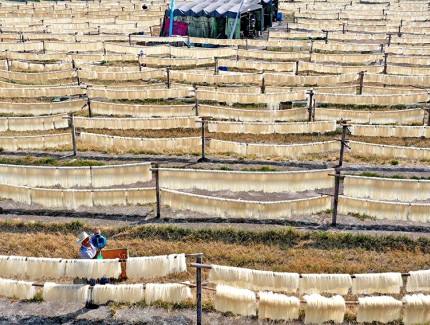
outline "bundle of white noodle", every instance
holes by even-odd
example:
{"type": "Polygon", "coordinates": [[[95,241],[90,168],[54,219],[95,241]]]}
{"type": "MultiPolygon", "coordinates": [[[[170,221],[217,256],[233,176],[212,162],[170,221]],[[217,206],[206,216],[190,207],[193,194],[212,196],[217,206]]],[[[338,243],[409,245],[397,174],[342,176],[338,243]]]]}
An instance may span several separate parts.
{"type": "Polygon", "coordinates": [[[415,295],[408,295],[402,298],[404,303],[405,303],[405,307],[403,321],[405,325],[424,324],[430,324],[430,296],[421,294],[417,294],[415,295]]]}
{"type": "Polygon", "coordinates": [[[305,324],[315,323],[320,324],[327,321],[333,321],[337,323],[342,323],[344,319],[345,310],[346,310],[344,298],[338,295],[328,298],[322,296],[318,294],[313,294],[311,295],[305,295],[304,300],[306,301],[305,310],[305,324]]]}
{"type": "Polygon", "coordinates": [[[217,285],[216,289],[215,304],[215,310],[222,312],[231,312],[238,315],[247,316],[255,316],[257,307],[256,300],[256,296],[254,292],[247,289],[239,289],[234,287],[223,285],[217,285]]]}
{"type": "Polygon", "coordinates": [[[410,275],[407,280],[406,290],[409,292],[430,291],[430,270],[423,270],[421,271],[410,271],[409,273],[410,275]]]}
{"type": "Polygon", "coordinates": [[[185,254],[172,254],[170,255],[154,256],[140,257],[128,258],[126,267],[127,271],[127,277],[131,279],[148,279],[167,275],[173,273],[178,273],[187,271],[186,264],[186,259],[185,254]]]}
{"type": "Polygon", "coordinates": [[[13,280],[7,279],[0,279],[0,294],[9,298],[17,298],[22,300],[25,299],[32,299],[36,292],[35,288],[32,282],[20,281],[13,280]]]}
{"type": "Polygon", "coordinates": [[[111,278],[118,278],[121,273],[121,264],[119,263],[119,259],[84,259],[80,260],[74,259],[73,260],[69,259],[70,260],[62,260],[62,263],[65,263],[65,276],[68,277],[91,278],[100,278],[104,277],[111,278]]]}
{"type": "Polygon", "coordinates": [[[46,301],[50,301],[55,302],[59,301],[66,302],[73,302],[84,303],[87,301],[89,285],[60,284],[45,282],[43,289],[43,299],[46,301]]]}
{"type": "Polygon", "coordinates": [[[302,294],[323,293],[323,292],[344,295],[348,294],[348,292],[352,285],[352,280],[350,275],[346,274],[303,274],[299,281],[299,289],[302,294]]]}
{"type": "Polygon", "coordinates": [[[300,304],[300,300],[298,298],[270,292],[259,292],[259,298],[258,313],[259,319],[284,320],[291,320],[298,319],[299,315],[300,304]]]}
{"type": "Polygon", "coordinates": [[[298,287],[299,281],[299,273],[274,272],[268,271],[252,270],[252,282],[251,289],[256,290],[266,290],[275,291],[292,292],[296,292],[298,287]]]}
{"type": "Polygon", "coordinates": [[[93,302],[96,304],[104,304],[110,301],[121,303],[135,303],[140,301],[144,299],[144,284],[128,284],[112,285],[108,284],[106,285],[96,285],[93,287],[92,296],[93,302]]]}
{"type": "Polygon", "coordinates": [[[352,294],[369,294],[373,293],[390,294],[398,294],[403,284],[401,273],[377,273],[373,274],[356,274],[352,282],[352,294]]]}
{"type": "Polygon", "coordinates": [[[23,276],[26,274],[27,270],[27,262],[26,264],[27,257],[19,256],[1,256],[0,263],[0,276],[23,276]]]}
{"type": "Polygon", "coordinates": [[[397,300],[390,296],[377,296],[373,297],[364,297],[358,298],[359,304],[358,312],[357,317],[357,322],[371,322],[376,321],[380,322],[385,323],[392,321],[397,320],[400,316],[402,305],[401,301],[397,300]]]}
{"type": "Polygon", "coordinates": [[[45,258],[27,257],[27,275],[30,279],[51,278],[57,279],[63,277],[65,273],[65,264],[60,262],[63,259],[57,258],[45,258]]]}
{"type": "Polygon", "coordinates": [[[253,270],[249,269],[234,267],[216,265],[212,265],[212,267],[209,273],[209,277],[208,281],[217,284],[221,284],[230,286],[234,287],[252,289],[253,274],[253,270]]]}
{"type": "Polygon", "coordinates": [[[186,285],[182,284],[170,283],[164,284],[152,283],[148,283],[145,287],[145,301],[148,305],[155,301],[160,301],[174,303],[180,303],[181,301],[192,297],[190,288],[186,285]]]}

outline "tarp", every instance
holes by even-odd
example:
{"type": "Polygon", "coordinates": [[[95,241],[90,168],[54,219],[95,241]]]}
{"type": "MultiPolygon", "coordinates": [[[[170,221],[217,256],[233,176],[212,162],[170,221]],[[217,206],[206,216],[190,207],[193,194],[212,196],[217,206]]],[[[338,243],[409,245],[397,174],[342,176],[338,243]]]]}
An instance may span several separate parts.
{"type": "MultiPolygon", "coordinates": [[[[187,2],[177,3],[174,12],[174,16],[192,16],[197,17],[204,16],[208,17],[229,18],[235,18],[239,10],[241,14],[250,11],[261,9],[262,7],[259,0],[245,0],[240,10],[242,0],[208,0],[204,1],[198,0],[193,1],[195,2],[187,2]]],[[[170,14],[170,10],[167,10],[167,14],[170,14]]]]}

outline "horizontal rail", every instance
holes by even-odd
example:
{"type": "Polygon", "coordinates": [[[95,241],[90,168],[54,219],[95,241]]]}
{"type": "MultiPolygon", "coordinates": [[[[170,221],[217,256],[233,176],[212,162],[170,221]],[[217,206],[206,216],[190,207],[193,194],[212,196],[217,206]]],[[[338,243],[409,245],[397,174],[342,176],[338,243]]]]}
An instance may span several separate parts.
{"type": "MultiPolygon", "coordinates": [[[[190,266],[193,267],[205,269],[212,269],[212,265],[204,264],[194,263],[190,263],[190,266]]],[[[409,274],[411,273],[401,273],[401,275],[406,277],[411,275],[409,274]]],[[[353,274],[350,274],[351,278],[355,278],[357,277],[353,274]]],[[[300,278],[302,278],[302,274],[299,274],[300,278]]],[[[377,274],[379,273],[374,273],[377,274]]]]}

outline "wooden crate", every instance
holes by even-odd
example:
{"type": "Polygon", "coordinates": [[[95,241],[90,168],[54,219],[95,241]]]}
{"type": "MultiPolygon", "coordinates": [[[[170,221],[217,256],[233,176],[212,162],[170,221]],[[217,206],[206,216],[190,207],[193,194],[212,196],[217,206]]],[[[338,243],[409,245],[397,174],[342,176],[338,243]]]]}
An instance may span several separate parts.
{"type": "MultiPolygon", "coordinates": [[[[121,248],[117,249],[106,249],[102,250],[102,255],[104,259],[114,259],[118,258],[122,260],[126,260],[129,256],[129,253],[128,248],[121,248]]],[[[124,261],[122,262],[121,263],[121,267],[122,273],[121,271],[120,279],[125,279],[127,278],[126,271],[126,262],[124,261]]]]}

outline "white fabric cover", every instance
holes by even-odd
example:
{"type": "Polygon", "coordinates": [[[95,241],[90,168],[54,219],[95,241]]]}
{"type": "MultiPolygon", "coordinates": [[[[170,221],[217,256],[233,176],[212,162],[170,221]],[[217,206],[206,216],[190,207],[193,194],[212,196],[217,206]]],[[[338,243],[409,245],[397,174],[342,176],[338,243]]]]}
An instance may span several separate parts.
{"type": "Polygon", "coordinates": [[[255,316],[257,309],[256,296],[254,292],[246,289],[240,289],[224,285],[217,285],[216,289],[215,304],[215,310],[222,312],[231,312],[234,314],[245,316],[255,316]]]}

